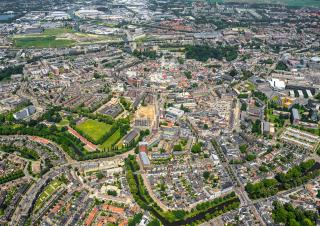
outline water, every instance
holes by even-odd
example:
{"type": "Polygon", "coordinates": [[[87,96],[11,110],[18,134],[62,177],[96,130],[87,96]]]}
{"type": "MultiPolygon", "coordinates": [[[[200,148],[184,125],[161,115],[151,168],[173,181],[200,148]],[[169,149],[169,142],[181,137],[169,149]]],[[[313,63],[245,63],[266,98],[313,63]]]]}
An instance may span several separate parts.
{"type": "Polygon", "coordinates": [[[9,20],[13,18],[14,18],[15,15],[11,14],[0,14],[0,21],[4,21],[9,20]]]}

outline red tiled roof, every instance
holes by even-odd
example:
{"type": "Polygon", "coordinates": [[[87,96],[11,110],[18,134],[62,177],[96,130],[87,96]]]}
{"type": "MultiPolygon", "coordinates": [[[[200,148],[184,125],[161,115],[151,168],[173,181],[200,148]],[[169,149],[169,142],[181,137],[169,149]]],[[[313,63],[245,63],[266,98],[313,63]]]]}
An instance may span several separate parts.
{"type": "Polygon", "coordinates": [[[80,139],[81,141],[82,142],[88,146],[89,148],[94,150],[97,149],[97,146],[92,143],[82,136],[75,130],[69,126],[68,127],[68,131],[73,135],[80,139]]]}
{"type": "Polygon", "coordinates": [[[97,207],[96,209],[95,207],[90,213],[88,217],[85,222],[85,225],[87,226],[91,225],[91,224],[93,221],[98,211],[97,207]]]}

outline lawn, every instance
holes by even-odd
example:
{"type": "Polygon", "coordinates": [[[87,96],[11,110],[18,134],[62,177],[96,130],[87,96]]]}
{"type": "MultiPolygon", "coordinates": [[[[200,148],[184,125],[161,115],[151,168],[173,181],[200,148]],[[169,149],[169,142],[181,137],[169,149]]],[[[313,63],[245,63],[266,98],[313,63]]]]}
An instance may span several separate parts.
{"type": "Polygon", "coordinates": [[[69,124],[69,120],[67,119],[62,119],[58,124],[57,122],[57,127],[60,128],[66,126],[70,125],[69,124]]]}
{"type": "Polygon", "coordinates": [[[76,32],[69,28],[56,28],[52,29],[46,29],[43,33],[35,34],[25,34],[15,35],[11,38],[14,44],[14,47],[21,48],[58,48],[69,47],[73,46],[77,43],[82,45],[89,44],[105,42],[110,41],[119,41],[120,37],[109,36],[101,35],[96,35],[76,32]]]}
{"type": "Polygon", "coordinates": [[[58,35],[66,33],[74,33],[74,31],[72,29],[68,28],[55,28],[53,29],[47,29],[42,33],[45,35],[51,36],[58,35]]]}
{"type": "Polygon", "coordinates": [[[278,115],[268,114],[267,117],[271,122],[275,122],[276,119],[279,119],[279,116],[278,115]]]}
{"type": "Polygon", "coordinates": [[[45,189],[40,195],[35,204],[35,208],[33,209],[37,210],[42,207],[45,202],[48,201],[48,200],[63,183],[58,179],[56,179],[49,183],[49,184],[45,189]]]}
{"type": "Polygon", "coordinates": [[[89,119],[84,122],[78,125],[77,124],[77,129],[83,132],[84,133],[93,140],[97,142],[107,133],[109,132],[112,126],[113,125],[111,125],[91,119],[89,119]]]}
{"type": "Polygon", "coordinates": [[[35,34],[17,35],[13,37],[14,45],[15,47],[22,48],[50,48],[69,47],[73,45],[74,45],[75,41],[68,39],[59,38],[59,36],[64,34],[73,33],[72,29],[66,28],[57,28],[53,29],[48,29],[44,31],[45,32],[39,34],[35,34]]]}
{"type": "Polygon", "coordinates": [[[14,38],[14,46],[20,48],[51,48],[68,47],[72,46],[75,42],[76,41],[65,39],[58,39],[54,36],[36,36],[32,37],[30,36],[26,36],[24,37],[14,38]]]}
{"type": "Polygon", "coordinates": [[[249,91],[254,91],[255,90],[255,86],[252,82],[248,82],[247,81],[246,86],[249,91]]]}
{"type": "Polygon", "coordinates": [[[100,147],[100,149],[105,150],[103,149],[108,149],[109,147],[109,149],[119,141],[121,137],[120,129],[119,129],[109,137],[100,147]]]}

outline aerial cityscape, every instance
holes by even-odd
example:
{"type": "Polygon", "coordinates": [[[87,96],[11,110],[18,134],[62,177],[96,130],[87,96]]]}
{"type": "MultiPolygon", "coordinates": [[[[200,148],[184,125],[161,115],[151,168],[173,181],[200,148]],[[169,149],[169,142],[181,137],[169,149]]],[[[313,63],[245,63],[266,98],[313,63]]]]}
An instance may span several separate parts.
{"type": "Polygon", "coordinates": [[[197,225],[210,226],[236,225],[287,226],[320,226],[320,0],[82,0],[0,0],[0,226],[161,226],[197,225]]]}

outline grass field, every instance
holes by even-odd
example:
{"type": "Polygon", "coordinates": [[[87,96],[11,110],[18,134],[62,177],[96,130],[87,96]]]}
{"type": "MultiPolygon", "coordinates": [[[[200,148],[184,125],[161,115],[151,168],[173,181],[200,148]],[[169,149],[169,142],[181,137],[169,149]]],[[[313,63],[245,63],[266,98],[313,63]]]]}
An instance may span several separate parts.
{"type": "Polygon", "coordinates": [[[251,82],[247,82],[245,85],[249,91],[254,91],[255,89],[255,85],[251,82]]]}
{"type": "Polygon", "coordinates": [[[67,119],[62,119],[58,124],[57,122],[57,126],[60,127],[66,126],[69,125],[69,120],[67,119]]]}
{"type": "Polygon", "coordinates": [[[13,36],[12,39],[15,48],[57,48],[70,47],[76,44],[82,45],[98,43],[114,42],[121,41],[121,38],[112,36],[88,34],[86,33],[76,32],[69,28],[57,28],[53,29],[48,29],[41,33],[37,34],[21,34],[13,36]]]}
{"type": "Polygon", "coordinates": [[[109,137],[100,147],[100,149],[105,150],[103,149],[108,149],[109,147],[109,149],[119,141],[121,137],[120,130],[119,128],[118,130],[109,137]]]}
{"type": "Polygon", "coordinates": [[[46,29],[43,33],[44,35],[48,35],[50,36],[54,35],[58,35],[66,33],[74,33],[74,31],[72,29],[68,28],[56,28],[54,29],[46,29]]]}
{"type": "Polygon", "coordinates": [[[71,29],[66,28],[58,28],[54,29],[48,29],[43,32],[44,33],[38,34],[17,35],[13,37],[14,45],[15,47],[22,48],[54,48],[65,47],[69,47],[75,44],[74,40],[60,38],[56,37],[62,34],[74,33],[71,29]]]}
{"type": "Polygon", "coordinates": [[[56,39],[55,37],[51,36],[47,37],[34,37],[16,38],[14,41],[14,45],[19,48],[52,48],[67,47],[72,46],[75,42],[71,40],[63,39],[56,39]]]}
{"type": "Polygon", "coordinates": [[[56,125],[59,130],[60,130],[64,127],[69,125],[69,120],[67,119],[63,119],[58,123],[56,125]]]}
{"type": "Polygon", "coordinates": [[[93,139],[94,141],[98,141],[100,139],[111,129],[112,125],[107,124],[96,120],[89,119],[84,122],[78,125],[77,124],[77,129],[81,130],[84,133],[89,137],[93,139]]]}
{"type": "Polygon", "coordinates": [[[56,179],[49,183],[49,184],[45,189],[40,195],[35,204],[35,208],[33,209],[37,210],[42,207],[47,200],[52,196],[63,183],[58,179],[56,179]]]}
{"type": "Polygon", "coordinates": [[[274,121],[280,117],[278,115],[268,114],[267,116],[268,120],[272,121],[270,122],[276,122],[274,121]]]}

